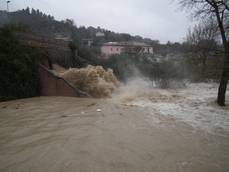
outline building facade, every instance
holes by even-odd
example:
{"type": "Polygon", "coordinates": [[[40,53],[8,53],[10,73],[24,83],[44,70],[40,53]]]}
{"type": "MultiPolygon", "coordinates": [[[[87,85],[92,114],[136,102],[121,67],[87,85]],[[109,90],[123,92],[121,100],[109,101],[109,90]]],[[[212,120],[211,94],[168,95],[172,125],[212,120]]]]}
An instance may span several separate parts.
{"type": "Polygon", "coordinates": [[[101,47],[101,52],[104,58],[105,57],[110,57],[108,56],[124,53],[142,54],[154,54],[153,47],[144,43],[136,42],[107,42],[109,43],[104,43],[101,47]]]}
{"type": "Polygon", "coordinates": [[[102,32],[97,32],[96,35],[96,37],[104,37],[106,35],[102,32]]]}

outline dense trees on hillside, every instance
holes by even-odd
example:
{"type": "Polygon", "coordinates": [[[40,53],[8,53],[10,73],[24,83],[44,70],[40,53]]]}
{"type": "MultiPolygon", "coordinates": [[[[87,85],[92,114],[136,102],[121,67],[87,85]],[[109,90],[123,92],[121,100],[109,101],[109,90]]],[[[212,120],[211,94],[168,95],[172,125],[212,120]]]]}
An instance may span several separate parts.
{"type": "Polygon", "coordinates": [[[144,42],[148,44],[153,46],[155,53],[165,56],[169,53],[179,53],[184,50],[183,45],[177,42],[175,43],[168,42],[167,44],[162,44],[157,40],[152,40],[148,38],[143,38],[140,36],[133,36],[129,34],[123,33],[117,33],[98,27],[96,28],[91,26],[89,27],[81,26],[77,26],[75,22],[71,19],[67,19],[62,21],[55,20],[53,16],[45,14],[38,10],[26,8],[28,9],[25,9],[10,13],[7,13],[8,20],[3,20],[4,15],[0,15],[0,26],[7,23],[23,26],[25,28],[30,29],[31,32],[36,33],[43,36],[51,37],[55,37],[55,34],[62,34],[65,36],[72,38],[78,49],[81,48],[85,48],[83,43],[83,39],[87,39],[89,38],[94,40],[94,46],[98,46],[105,42],[109,42],[116,41],[120,42],[125,41],[131,41],[144,42]],[[104,37],[96,37],[96,32],[100,32],[104,33],[104,37]]]}
{"type": "Polygon", "coordinates": [[[0,28],[0,74],[1,72],[0,79],[1,84],[0,89],[0,101],[10,100],[13,99],[30,97],[39,95],[39,82],[38,65],[39,55],[38,51],[34,49],[20,44],[15,38],[10,28],[0,28]]]}
{"type": "Polygon", "coordinates": [[[38,10],[27,8],[25,9],[14,12],[8,13],[7,12],[8,20],[3,20],[3,15],[0,15],[0,26],[7,23],[16,24],[23,24],[28,26],[31,30],[33,32],[46,36],[54,36],[56,32],[57,33],[62,33],[62,34],[70,36],[72,39],[78,43],[81,43],[82,39],[89,38],[95,39],[94,40],[96,45],[100,44],[104,42],[115,41],[136,41],[145,42],[149,44],[154,44],[152,43],[158,42],[157,41],[146,38],[142,38],[141,36],[131,36],[130,34],[124,33],[117,33],[98,27],[96,28],[91,26],[89,27],[81,26],[77,26],[72,19],[68,19],[61,21],[59,21],[55,20],[53,16],[49,15],[46,14],[38,10]],[[96,32],[102,32],[106,35],[103,37],[96,37],[96,32]]]}

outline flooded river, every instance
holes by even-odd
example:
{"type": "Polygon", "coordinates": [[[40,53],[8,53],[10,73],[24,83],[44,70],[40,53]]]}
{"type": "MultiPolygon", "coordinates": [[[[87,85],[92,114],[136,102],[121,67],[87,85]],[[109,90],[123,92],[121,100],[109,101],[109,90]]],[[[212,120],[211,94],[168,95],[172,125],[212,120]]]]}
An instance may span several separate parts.
{"type": "Polygon", "coordinates": [[[144,84],[142,89],[137,91],[135,87],[122,87],[111,98],[107,99],[71,98],[67,97],[42,97],[12,101],[0,103],[0,171],[10,171],[23,172],[27,171],[40,172],[48,171],[53,172],[65,171],[68,172],[122,172],[126,171],[131,172],[195,172],[229,172],[229,109],[217,107],[214,103],[217,89],[217,84],[190,84],[187,88],[164,90],[151,88],[144,84]]]}

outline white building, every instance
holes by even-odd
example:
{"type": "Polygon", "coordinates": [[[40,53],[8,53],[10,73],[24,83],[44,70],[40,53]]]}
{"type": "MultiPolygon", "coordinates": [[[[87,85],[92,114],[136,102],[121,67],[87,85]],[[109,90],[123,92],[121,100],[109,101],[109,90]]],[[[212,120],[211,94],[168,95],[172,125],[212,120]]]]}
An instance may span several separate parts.
{"type": "Polygon", "coordinates": [[[106,35],[102,32],[97,32],[96,35],[96,37],[104,37],[106,35]]]}
{"type": "Polygon", "coordinates": [[[143,54],[154,54],[153,47],[147,44],[139,42],[107,42],[109,43],[104,43],[101,47],[101,52],[104,57],[108,57],[112,55],[119,54],[126,52],[126,53],[143,54]]]}

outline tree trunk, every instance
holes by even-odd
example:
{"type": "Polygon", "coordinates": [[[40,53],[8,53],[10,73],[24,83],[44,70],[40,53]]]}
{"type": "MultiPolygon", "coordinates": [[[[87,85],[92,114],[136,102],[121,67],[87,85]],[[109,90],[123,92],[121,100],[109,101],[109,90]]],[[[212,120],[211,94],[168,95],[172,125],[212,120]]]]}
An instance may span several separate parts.
{"type": "Polygon", "coordinates": [[[223,18],[220,17],[219,8],[216,3],[216,2],[212,1],[214,2],[215,15],[216,14],[218,24],[220,31],[223,44],[225,53],[225,57],[223,70],[222,72],[221,79],[218,91],[217,103],[221,106],[225,106],[225,100],[227,87],[229,75],[229,46],[228,41],[227,39],[225,30],[223,22],[223,18]]]}
{"type": "Polygon", "coordinates": [[[225,59],[224,66],[222,74],[220,83],[218,91],[218,95],[217,102],[220,106],[225,106],[226,94],[227,87],[229,76],[229,54],[227,54],[227,57],[225,59]]]}

